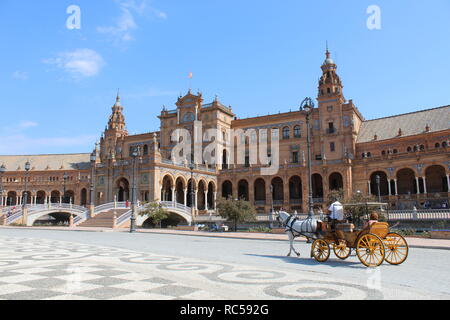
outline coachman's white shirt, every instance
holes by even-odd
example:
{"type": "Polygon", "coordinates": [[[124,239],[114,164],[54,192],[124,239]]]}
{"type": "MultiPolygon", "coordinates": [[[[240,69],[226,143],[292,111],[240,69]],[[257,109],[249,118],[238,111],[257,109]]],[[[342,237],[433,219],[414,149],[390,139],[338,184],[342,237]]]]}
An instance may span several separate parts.
{"type": "Polygon", "coordinates": [[[344,211],[343,206],[340,202],[336,201],[337,202],[332,203],[328,209],[331,212],[330,217],[332,219],[340,220],[344,220],[344,211]]]}

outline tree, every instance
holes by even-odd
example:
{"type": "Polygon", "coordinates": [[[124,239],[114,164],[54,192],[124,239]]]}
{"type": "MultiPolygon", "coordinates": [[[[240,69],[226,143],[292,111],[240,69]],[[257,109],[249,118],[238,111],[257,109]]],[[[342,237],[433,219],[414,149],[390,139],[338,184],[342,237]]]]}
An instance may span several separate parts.
{"type": "Polygon", "coordinates": [[[328,199],[329,205],[330,205],[335,202],[338,201],[342,203],[344,200],[344,190],[342,189],[338,189],[340,190],[332,190],[329,192],[328,199]]]}
{"type": "Polygon", "coordinates": [[[242,199],[238,200],[230,199],[219,199],[217,203],[217,208],[220,216],[234,223],[234,229],[236,233],[238,223],[249,222],[256,220],[256,210],[253,205],[249,202],[242,199]]]}
{"type": "Polygon", "coordinates": [[[351,214],[352,220],[356,225],[359,225],[363,216],[370,214],[370,210],[376,209],[372,206],[366,203],[375,202],[375,196],[362,194],[361,192],[356,192],[343,204],[352,205],[345,208],[347,212],[351,214]]]}
{"type": "Polygon", "coordinates": [[[144,205],[144,209],[138,213],[141,216],[148,216],[152,222],[152,223],[156,225],[159,224],[161,229],[161,224],[162,220],[167,219],[169,215],[169,213],[167,209],[162,206],[159,202],[151,202],[144,205]]]}

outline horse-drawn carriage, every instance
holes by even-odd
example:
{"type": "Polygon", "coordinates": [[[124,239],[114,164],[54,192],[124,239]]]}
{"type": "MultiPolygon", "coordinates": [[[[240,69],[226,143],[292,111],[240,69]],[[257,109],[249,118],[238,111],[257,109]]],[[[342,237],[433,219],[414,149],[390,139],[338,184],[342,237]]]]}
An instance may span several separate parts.
{"type": "MultiPolygon", "coordinates": [[[[300,236],[306,236],[307,238],[314,239],[311,249],[311,255],[317,262],[324,262],[329,259],[332,248],[336,256],[340,259],[345,260],[350,256],[352,249],[355,250],[358,257],[362,264],[368,267],[373,267],[381,265],[385,261],[391,264],[396,265],[403,263],[406,259],[408,255],[408,245],[404,237],[397,233],[390,231],[388,222],[377,222],[364,228],[357,228],[351,223],[340,223],[334,224],[309,218],[307,220],[301,221],[290,216],[290,218],[282,219],[291,239],[291,249],[299,255],[293,248],[293,238],[300,236]]],[[[352,204],[355,206],[360,204],[352,204]]],[[[375,204],[379,206],[383,204],[375,204]]]]}

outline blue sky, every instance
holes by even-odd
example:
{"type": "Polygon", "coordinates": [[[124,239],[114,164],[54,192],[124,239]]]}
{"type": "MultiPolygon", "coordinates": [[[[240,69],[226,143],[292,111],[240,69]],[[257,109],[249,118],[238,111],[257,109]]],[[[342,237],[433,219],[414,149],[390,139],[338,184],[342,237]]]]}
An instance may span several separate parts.
{"type": "Polygon", "coordinates": [[[295,110],[306,95],[316,97],[318,79],[327,39],[344,85],[344,96],[354,101],[366,119],[370,119],[450,104],[450,0],[421,1],[417,0],[330,0],[314,1],[292,0],[275,1],[199,0],[194,1],[156,0],[0,0],[0,37],[3,43],[0,62],[1,121],[0,130],[0,154],[70,153],[90,152],[105,126],[118,88],[121,92],[129,133],[141,133],[159,130],[158,115],[163,104],[172,109],[178,95],[186,93],[189,86],[188,73],[193,72],[192,88],[203,92],[206,101],[212,100],[217,93],[222,103],[232,106],[239,118],[295,110]],[[66,27],[67,9],[72,4],[81,8],[81,30],[70,30],[66,27]],[[370,15],[366,12],[369,5],[377,5],[381,11],[381,30],[368,30],[366,23],[370,15]]]}

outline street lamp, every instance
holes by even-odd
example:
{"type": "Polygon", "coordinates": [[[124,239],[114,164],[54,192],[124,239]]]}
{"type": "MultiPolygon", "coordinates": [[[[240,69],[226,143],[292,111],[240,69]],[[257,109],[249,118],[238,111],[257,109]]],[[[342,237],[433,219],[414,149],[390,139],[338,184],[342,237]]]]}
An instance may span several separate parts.
{"type": "Polygon", "coordinates": [[[269,226],[272,230],[273,226],[273,221],[274,203],[274,198],[273,194],[274,188],[272,183],[270,186],[271,204],[271,209],[269,217],[269,226]]]}
{"type": "Polygon", "coordinates": [[[69,178],[67,173],[64,173],[63,178],[63,203],[66,203],[66,183],[68,179],[69,178]]]}
{"type": "Polygon", "coordinates": [[[132,213],[130,227],[130,233],[132,233],[136,231],[136,183],[135,173],[136,169],[136,159],[139,154],[139,147],[134,147],[132,151],[131,156],[133,160],[132,183],[132,200],[131,198],[132,213]]]}
{"type": "Polygon", "coordinates": [[[310,119],[314,106],[314,101],[310,98],[305,98],[301,104],[300,109],[301,110],[306,112],[307,135],[308,167],[308,180],[309,184],[308,207],[308,217],[313,219],[314,215],[313,206],[312,183],[311,166],[312,168],[311,159],[311,148],[310,125],[310,119]]]}
{"type": "Polygon", "coordinates": [[[191,210],[192,218],[194,219],[195,212],[195,208],[194,204],[195,200],[194,185],[193,172],[195,168],[195,166],[193,160],[191,160],[189,164],[189,168],[191,172],[191,188],[190,192],[191,204],[191,210]]]}
{"type": "Polygon", "coordinates": [[[26,174],[25,177],[25,185],[23,208],[25,208],[27,204],[28,199],[27,183],[28,177],[28,173],[31,167],[30,163],[28,160],[25,165],[26,174]]]}
{"type": "Polygon", "coordinates": [[[3,176],[6,171],[6,168],[4,164],[3,163],[0,167],[0,199],[0,206],[6,206],[6,202],[4,205],[3,202],[3,191],[4,193],[3,186],[3,176]]]}
{"type": "Polygon", "coordinates": [[[380,185],[380,176],[378,175],[376,175],[377,190],[378,194],[378,202],[381,203],[380,185]]]}
{"type": "Polygon", "coordinates": [[[95,151],[93,151],[90,156],[91,168],[90,195],[90,204],[92,207],[95,206],[94,197],[94,187],[95,181],[94,183],[95,176],[94,178],[95,172],[96,155],[95,151]]]}

